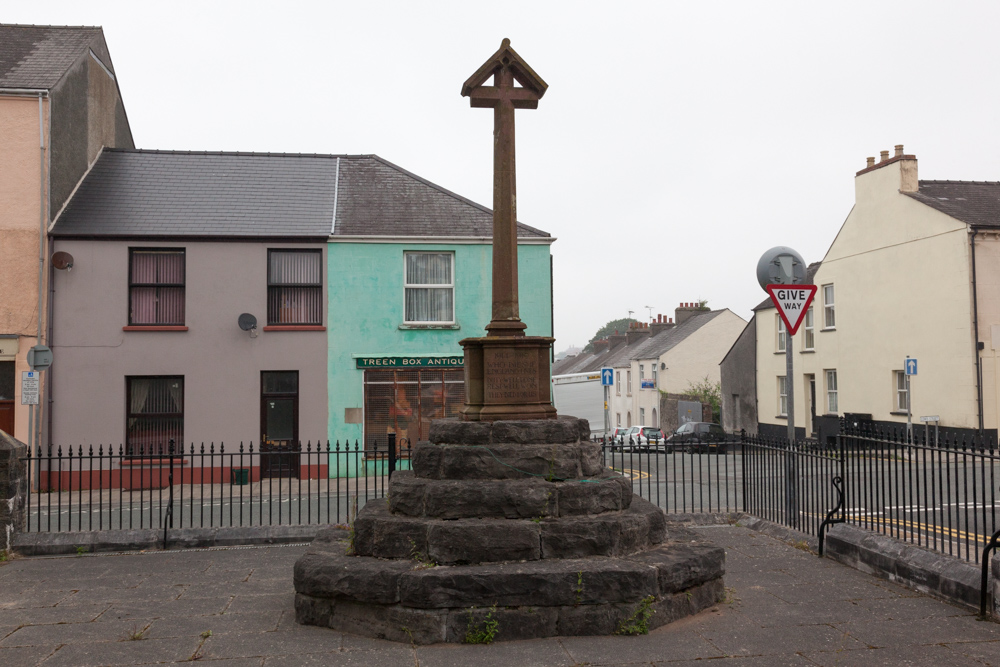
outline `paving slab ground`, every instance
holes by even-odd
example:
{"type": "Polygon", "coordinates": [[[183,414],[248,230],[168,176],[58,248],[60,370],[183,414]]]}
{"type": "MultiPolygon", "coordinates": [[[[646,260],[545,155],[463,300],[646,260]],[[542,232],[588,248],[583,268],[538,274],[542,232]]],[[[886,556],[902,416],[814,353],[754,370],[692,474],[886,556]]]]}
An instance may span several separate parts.
{"type": "Polygon", "coordinates": [[[646,665],[744,667],[783,665],[863,666],[884,665],[1000,665],[1000,624],[981,622],[969,611],[872,577],[739,526],[696,527],[696,531],[727,550],[726,601],[702,613],[639,637],[581,637],[495,643],[489,646],[441,645],[417,647],[368,639],[294,623],[292,565],[306,548],[300,545],[42,558],[21,558],[0,564],[0,667],[28,665],[111,665],[178,664],[194,660],[218,667],[324,665],[387,667],[646,665]]]}

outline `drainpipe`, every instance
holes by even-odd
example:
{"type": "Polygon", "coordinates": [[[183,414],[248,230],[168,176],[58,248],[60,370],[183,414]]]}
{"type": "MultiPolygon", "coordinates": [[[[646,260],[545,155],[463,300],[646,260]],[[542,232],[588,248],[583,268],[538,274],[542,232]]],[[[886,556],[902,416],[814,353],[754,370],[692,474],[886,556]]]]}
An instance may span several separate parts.
{"type": "Polygon", "coordinates": [[[983,406],[982,377],[978,321],[978,305],[976,271],[976,264],[975,241],[978,230],[973,228],[970,240],[972,275],[973,299],[974,352],[976,363],[976,375],[978,410],[978,427],[981,435],[984,429],[983,406]]]}
{"type": "MultiPolygon", "coordinates": [[[[42,325],[44,296],[43,292],[47,226],[46,221],[46,215],[45,160],[46,156],[44,114],[43,98],[47,97],[47,93],[39,91],[38,98],[40,179],[39,186],[39,221],[40,225],[38,279],[38,294],[36,340],[36,345],[42,344],[42,325]]],[[[41,409],[42,405],[41,400],[36,409],[29,409],[29,443],[33,441],[36,448],[40,446],[41,409]]],[[[35,470],[36,489],[39,472],[36,463],[35,470]]]]}

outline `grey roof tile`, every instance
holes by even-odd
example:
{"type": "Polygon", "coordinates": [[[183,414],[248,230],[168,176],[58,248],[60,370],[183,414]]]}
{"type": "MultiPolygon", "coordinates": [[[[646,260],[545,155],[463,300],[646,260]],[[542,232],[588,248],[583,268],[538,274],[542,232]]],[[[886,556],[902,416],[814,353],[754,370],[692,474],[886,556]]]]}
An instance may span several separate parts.
{"type": "Polygon", "coordinates": [[[65,73],[89,48],[95,39],[102,36],[102,29],[98,27],[43,26],[0,24],[0,88],[15,88],[52,89],[65,73]]]}
{"type": "Polygon", "coordinates": [[[925,181],[921,180],[918,192],[907,192],[906,195],[974,227],[989,228],[1000,228],[1000,182],[950,181],[925,181]]]}
{"type": "MultiPolygon", "coordinates": [[[[376,156],[226,153],[105,149],[53,227],[53,236],[152,236],[327,237],[331,233],[335,200],[338,207],[335,235],[395,236],[492,237],[492,211],[416,176],[376,156]]],[[[548,233],[519,223],[518,237],[550,238],[548,233]]]]}

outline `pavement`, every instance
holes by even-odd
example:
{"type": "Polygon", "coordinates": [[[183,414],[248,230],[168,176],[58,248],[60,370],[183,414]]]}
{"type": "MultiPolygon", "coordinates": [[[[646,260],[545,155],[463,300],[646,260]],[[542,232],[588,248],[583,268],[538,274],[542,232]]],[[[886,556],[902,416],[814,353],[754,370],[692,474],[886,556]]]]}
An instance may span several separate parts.
{"type": "Polygon", "coordinates": [[[369,639],[294,623],[292,565],[306,548],[299,545],[14,559],[0,564],[0,666],[184,664],[193,660],[220,667],[311,665],[344,665],[428,667],[461,666],[680,665],[730,667],[785,665],[863,666],[876,665],[1000,665],[1000,624],[977,621],[975,613],[859,572],[742,526],[710,526],[694,528],[727,551],[726,600],[695,616],[636,637],[571,637],[472,645],[413,646],[369,639]]]}

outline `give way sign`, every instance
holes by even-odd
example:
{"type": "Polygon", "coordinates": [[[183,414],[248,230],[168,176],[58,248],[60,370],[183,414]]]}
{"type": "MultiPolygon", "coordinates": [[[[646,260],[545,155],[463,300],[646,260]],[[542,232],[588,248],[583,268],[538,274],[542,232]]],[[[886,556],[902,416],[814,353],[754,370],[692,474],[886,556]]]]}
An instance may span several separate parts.
{"type": "Polygon", "coordinates": [[[793,285],[771,284],[765,287],[785,324],[789,335],[794,335],[797,331],[807,312],[817,291],[817,285],[793,285]]]}

